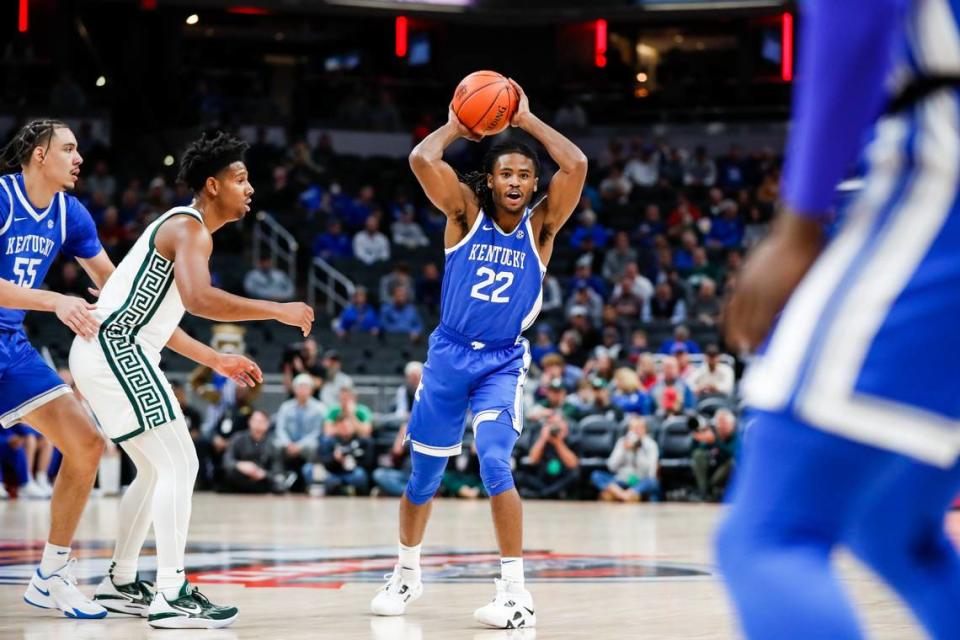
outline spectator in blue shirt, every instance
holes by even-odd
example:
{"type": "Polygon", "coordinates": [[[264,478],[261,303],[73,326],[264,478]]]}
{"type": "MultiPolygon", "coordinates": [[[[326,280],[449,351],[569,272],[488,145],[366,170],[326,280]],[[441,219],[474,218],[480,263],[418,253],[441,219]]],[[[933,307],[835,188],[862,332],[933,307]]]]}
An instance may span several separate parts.
{"type": "Polygon", "coordinates": [[[688,328],[683,325],[679,325],[674,330],[673,338],[665,341],[660,349],[660,354],[673,354],[676,348],[681,347],[688,353],[693,354],[700,354],[701,350],[698,344],[690,338],[690,333],[688,328]]]}
{"type": "Polygon", "coordinates": [[[580,249],[588,238],[592,240],[594,249],[602,249],[606,247],[610,233],[607,229],[597,223],[597,215],[592,209],[588,208],[580,213],[579,217],[580,223],[574,230],[571,239],[571,245],[575,248],[580,249]]]}
{"type": "Polygon", "coordinates": [[[713,249],[733,249],[741,247],[743,239],[744,227],[738,216],[738,207],[734,202],[727,200],[721,204],[721,215],[712,220],[710,231],[706,239],[707,247],[713,249]]]}
{"type": "Polygon", "coordinates": [[[332,219],[329,223],[327,233],[319,234],[315,239],[313,245],[313,255],[328,261],[332,261],[352,257],[352,243],[351,238],[344,234],[342,224],[338,219],[332,219]]]}
{"type": "Polygon", "coordinates": [[[351,332],[362,332],[377,335],[380,329],[378,316],[376,310],[368,301],[368,296],[366,288],[361,286],[356,288],[354,292],[352,304],[346,307],[334,324],[334,329],[338,336],[342,337],[351,332]]]}
{"type": "Polygon", "coordinates": [[[592,289],[599,295],[601,299],[605,299],[607,292],[607,286],[604,280],[599,276],[592,273],[592,258],[588,254],[578,259],[576,263],[574,275],[569,282],[569,293],[572,295],[581,288],[586,287],[592,289]]]}
{"type": "Polygon", "coordinates": [[[381,308],[381,327],[385,333],[405,333],[409,335],[411,340],[415,341],[419,339],[423,330],[422,322],[416,307],[408,302],[408,293],[406,288],[398,287],[393,290],[392,302],[383,304],[381,308]]]}

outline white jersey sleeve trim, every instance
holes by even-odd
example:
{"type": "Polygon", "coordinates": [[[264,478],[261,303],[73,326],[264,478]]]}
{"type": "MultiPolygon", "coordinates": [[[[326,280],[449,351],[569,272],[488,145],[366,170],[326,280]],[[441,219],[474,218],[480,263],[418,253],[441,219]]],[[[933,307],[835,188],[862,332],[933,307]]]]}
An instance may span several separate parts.
{"type": "Polygon", "coordinates": [[[67,214],[66,199],[64,193],[60,192],[58,195],[59,199],[61,236],[61,245],[66,244],[67,236],[67,219],[66,221],[67,214]]]}
{"type": "Polygon", "coordinates": [[[469,242],[469,241],[480,227],[484,215],[482,209],[478,211],[478,214],[476,220],[464,238],[451,248],[444,248],[445,255],[449,255],[469,242]]]}
{"type": "Polygon", "coordinates": [[[10,227],[14,218],[14,208],[13,197],[4,179],[7,176],[2,176],[0,179],[0,185],[6,193],[9,203],[9,214],[6,220],[0,228],[0,235],[3,235],[10,227]]]}

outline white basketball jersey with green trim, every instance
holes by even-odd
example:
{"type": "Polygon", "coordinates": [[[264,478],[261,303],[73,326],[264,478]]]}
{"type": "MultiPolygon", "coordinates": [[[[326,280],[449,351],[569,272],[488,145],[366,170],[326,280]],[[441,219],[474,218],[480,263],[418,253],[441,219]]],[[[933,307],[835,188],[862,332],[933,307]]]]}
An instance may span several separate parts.
{"type": "Polygon", "coordinates": [[[92,339],[75,338],[70,355],[70,367],[79,390],[87,398],[105,433],[117,443],[183,417],[169,384],[159,366],[161,351],[179,324],[185,312],[174,278],[174,264],[158,252],[155,245],[156,234],[161,225],[175,215],[189,215],[202,222],[201,213],[190,207],[177,207],[166,212],[146,229],[104,285],[94,315],[100,322],[98,335],[92,339]]]}

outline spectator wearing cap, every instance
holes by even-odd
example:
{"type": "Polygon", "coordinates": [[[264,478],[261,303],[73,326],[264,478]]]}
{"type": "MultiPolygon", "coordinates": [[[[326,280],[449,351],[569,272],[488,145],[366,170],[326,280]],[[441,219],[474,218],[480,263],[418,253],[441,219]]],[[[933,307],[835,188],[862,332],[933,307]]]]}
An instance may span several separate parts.
{"type": "Polygon", "coordinates": [[[690,306],[689,318],[690,322],[696,323],[707,326],[715,326],[719,320],[721,305],[716,293],[716,284],[714,280],[705,277],[700,280],[698,293],[690,306]]]}
{"type": "Polygon", "coordinates": [[[407,288],[397,287],[393,292],[392,301],[381,305],[380,318],[381,326],[384,332],[390,334],[407,334],[411,341],[418,341],[423,331],[423,323],[415,306],[409,302],[407,288]]]}
{"type": "Polygon", "coordinates": [[[581,404],[578,408],[577,419],[581,420],[589,416],[602,416],[609,420],[618,422],[623,418],[624,412],[618,406],[613,403],[611,389],[606,380],[599,376],[591,376],[588,383],[593,394],[581,396],[581,404]]]}
{"type": "Polygon", "coordinates": [[[366,217],[363,229],[354,236],[352,243],[354,256],[361,262],[367,265],[371,265],[390,260],[390,245],[388,239],[380,230],[380,215],[372,214],[366,217]]]}
{"type": "Polygon", "coordinates": [[[577,407],[569,401],[567,388],[560,378],[553,378],[545,385],[545,396],[532,408],[526,412],[527,419],[533,423],[540,423],[557,411],[567,419],[575,419],[577,412],[577,407]]]}
{"type": "Polygon", "coordinates": [[[729,409],[719,409],[710,425],[694,433],[695,448],[692,454],[692,466],[700,498],[715,501],[720,500],[733,472],[739,452],[741,439],[734,414],[729,409]]]}
{"type": "Polygon", "coordinates": [[[659,381],[651,390],[652,397],[657,406],[667,412],[679,413],[693,408],[695,404],[695,398],[693,392],[680,375],[679,364],[675,357],[670,356],[663,359],[661,365],[662,371],[659,381]]]}
{"type": "Polygon", "coordinates": [[[682,345],[685,349],[687,353],[697,354],[701,352],[699,345],[691,339],[689,329],[685,326],[681,325],[676,327],[674,330],[673,338],[664,342],[660,350],[660,354],[673,354],[677,345],[682,345]]]}
{"type": "Polygon", "coordinates": [[[611,282],[618,281],[622,278],[627,264],[632,263],[636,263],[638,259],[638,255],[636,250],[630,246],[630,241],[629,234],[625,231],[618,231],[614,238],[614,244],[612,249],[606,252],[602,266],[601,273],[606,280],[611,282]]]}
{"type": "Polygon", "coordinates": [[[591,473],[591,482],[600,492],[600,499],[606,501],[637,502],[646,497],[653,501],[660,501],[660,486],[657,478],[659,466],[659,448],[655,441],[648,435],[646,420],[640,416],[630,416],[627,433],[619,439],[607,460],[607,471],[598,470],[591,473]]]}
{"type": "Polygon", "coordinates": [[[304,373],[296,376],[293,381],[294,398],[283,402],[278,411],[275,424],[276,432],[274,440],[285,469],[299,473],[304,481],[308,481],[303,467],[313,461],[320,443],[325,418],[328,412],[327,407],[321,402],[312,397],[314,390],[314,378],[309,374],[304,373]]]}
{"type": "Polygon", "coordinates": [[[334,323],[334,331],[341,338],[353,332],[375,335],[379,334],[380,329],[379,320],[376,310],[368,301],[367,291],[365,287],[360,286],[355,289],[351,304],[347,306],[334,323]]]}
{"type": "Polygon", "coordinates": [[[576,452],[577,442],[571,436],[568,420],[559,412],[553,412],[545,420],[539,430],[537,438],[524,462],[526,467],[515,474],[520,495],[527,498],[548,499],[568,498],[580,479],[579,458],[576,452]]]}
{"type": "Polygon", "coordinates": [[[698,397],[710,394],[721,394],[729,397],[733,394],[735,379],[733,368],[729,365],[720,361],[720,352],[717,344],[711,344],[706,347],[704,364],[695,370],[689,378],[693,390],[698,397]]]}
{"type": "Polygon", "coordinates": [[[605,298],[607,292],[607,288],[606,284],[602,278],[592,273],[592,256],[588,255],[584,255],[576,260],[574,276],[570,279],[569,286],[569,293],[573,294],[585,285],[592,290],[600,297],[601,301],[605,298]]]}
{"type": "Polygon", "coordinates": [[[263,253],[256,268],[247,273],[244,279],[244,290],[250,297],[267,300],[280,301],[287,301],[292,299],[294,294],[294,286],[288,275],[275,267],[271,256],[263,253]]]}
{"type": "Polygon", "coordinates": [[[744,229],[743,221],[739,219],[739,210],[737,204],[731,200],[724,200],[720,206],[720,216],[712,220],[709,233],[706,238],[705,243],[708,249],[719,250],[728,250],[742,247],[744,229]]]}
{"type": "Polygon", "coordinates": [[[629,368],[624,367],[616,370],[614,377],[614,391],[611,399],[613,404],[627,414],[649,415],[654,413],[654,406],[651,397],[640,387],[640,379],[636,372],[629,368]]]}
{"type": "Polygon", "coordinates": [[[327,232],[317,235],[313,244],[313,255],[328,261],[334,261],[352,257],[352,246],[350,238],[344,233],[342,223],[337,219],[331,219],[328,224],[327,232]]]}
{"type": "Polygon", "coordinates": [[[587,316],[593,325],[598,325],[602,322],[603,298],[587,285],[582,283],[577,286],[567,303],[566,310],[566,314],[568,318],[582,314],[587,316]]]}
{"type": "Polygon", "coordinates": [[[342,365],[339,353],[335,350],[330,349],[323,354],[322,362],[325,372],[324,383],[321,389],[320,400],[328,407],[336,406],[339,402],[340,390],[345,386],[353,386],[353,381],[350,376],[342,372],[341,367],[342,365]]]}

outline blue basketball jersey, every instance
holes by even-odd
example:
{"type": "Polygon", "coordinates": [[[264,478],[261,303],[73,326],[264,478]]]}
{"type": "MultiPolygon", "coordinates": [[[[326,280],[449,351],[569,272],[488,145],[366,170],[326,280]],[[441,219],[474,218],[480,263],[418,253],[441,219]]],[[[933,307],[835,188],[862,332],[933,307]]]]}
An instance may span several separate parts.
{"type": "Polygon", "coordinates": [[[516,340],[536,319],[542,304],[542,281],[546,270],[536,249],[531,222],[532,210],[527,209],[515,229],[510,233],[505,232],[481,210],[466,237],[453,247],[446,250],[446,265],[442,286],[441,309],[441,325],[465,337],[483,344],[499,343],[516,340]]]}
{"type": "MultiPolygon", "coordinates": [[[[40,288],[50,266],[60,251],[78,258],[92,258],[102,250],[93,220],[85,207],[75,197],[59,192],[45,209],[34,207],[27,197],[22,174],[0,176],[0,277],[19,286],[30,288],[40,288]]],[[[0,307],[0,330],[19,330],[26,311],[0,307]]]]}

